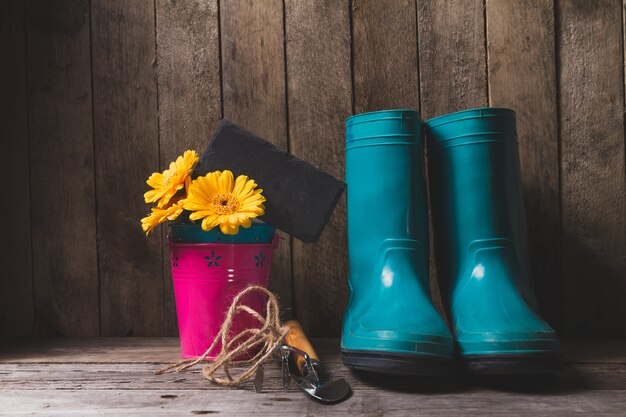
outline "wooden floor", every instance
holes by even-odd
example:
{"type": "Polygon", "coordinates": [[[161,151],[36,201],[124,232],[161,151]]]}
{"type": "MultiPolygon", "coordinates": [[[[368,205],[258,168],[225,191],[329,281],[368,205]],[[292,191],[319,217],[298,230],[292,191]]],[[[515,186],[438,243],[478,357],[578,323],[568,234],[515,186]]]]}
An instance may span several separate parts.
{"type": "Polygon", "coordinates": [[[170,362],[177,360],[178,340],[171,338],[90,338],[86,339],[52,339],[11,342],[0,345],[0,416],[39,415],[120,415],[170,416],[217,415],[242,416],[327,416],[509,415],[626,415],[626,340],[565,340],[564,345],[564,369],[558,377],[498,379],[471,378],[460,374],[444,380],[420,380],[383,376],[375,378],[352,373],[341,364],[338,354],[338,341],[334,339],[313,339],[320,355],[333,377],[345,377],[353,389],[352,397],[339,405],[325,406],[308,399],[303,392],[293,386],[286,392],[281,387],[278,364],[268,364],[263,392],[257,395],[250,384],[238,389],[219,388],[204,380],[198,370],[154,376],[155,370],[170,362]]]}

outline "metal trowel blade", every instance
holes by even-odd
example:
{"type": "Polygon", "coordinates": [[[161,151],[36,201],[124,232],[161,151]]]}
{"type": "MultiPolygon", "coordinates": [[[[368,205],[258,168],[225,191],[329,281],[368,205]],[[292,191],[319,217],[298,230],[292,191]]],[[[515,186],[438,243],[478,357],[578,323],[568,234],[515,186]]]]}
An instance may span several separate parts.
{"type": "Polygon", "coordinates": [[[302,389],[315,399],[324,403],[337,403],[346,399],[347,399],[351,392],[349,385],[343,378],[331,381],[322,384],[318,386],[314,386],[304,381],[300,385],[302,389]]]}

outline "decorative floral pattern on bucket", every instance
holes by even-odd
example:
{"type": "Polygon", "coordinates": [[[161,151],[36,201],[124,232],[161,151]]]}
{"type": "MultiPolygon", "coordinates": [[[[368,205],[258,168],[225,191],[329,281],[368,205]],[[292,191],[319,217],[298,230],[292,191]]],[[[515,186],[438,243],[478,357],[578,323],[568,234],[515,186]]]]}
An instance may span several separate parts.
{"type": "Polygon", "coordinates": [[[207,256],[205,256],[205,259],[209,261],[208,262],[207,266],[210,267],[214,266],[215,267],[219,267],[219,263],[218,261],[223,257],[221,256],[216,256],[216,255],[215,251],[211,251],[211,254],[207,256]]]}
{"type": "Polygon", "coordinates": [[[256,260],[255,266],[257,267],[262,266],[264,265],[264,261],[266,257],[263,253],[264,252],[259,252],[259,254],[255,256],[254,255],[255,262],[256,260]]]}

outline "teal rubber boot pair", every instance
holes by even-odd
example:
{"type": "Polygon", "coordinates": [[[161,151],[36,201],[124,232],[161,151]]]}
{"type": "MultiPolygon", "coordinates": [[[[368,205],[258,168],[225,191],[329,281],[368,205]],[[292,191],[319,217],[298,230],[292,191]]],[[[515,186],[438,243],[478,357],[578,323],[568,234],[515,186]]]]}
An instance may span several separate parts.
{"type": "Polygon", "coordinates": [[[346,176],[348,200],[348,234],[351,296],[344,318],[341,347],[343,361],[348,367],[378,372],[430,375],[443,373],[449,369],[455,352],[467,370],[480,373],[545,373],[554,371],[559,366],[559,341],[553,330],[539,317],[528,270],[527,241],[522,199],[514,112],[507,109],[484,108],[465,111],[435,118],[426,123],[429,146],[429,170],[439,283],[452,329],[451,333],[432,303],[428,279],[428,220],[422,157],[423,132],[419,114],[408,109],[359,114],[348,119],[346,138],[346,176]]]}

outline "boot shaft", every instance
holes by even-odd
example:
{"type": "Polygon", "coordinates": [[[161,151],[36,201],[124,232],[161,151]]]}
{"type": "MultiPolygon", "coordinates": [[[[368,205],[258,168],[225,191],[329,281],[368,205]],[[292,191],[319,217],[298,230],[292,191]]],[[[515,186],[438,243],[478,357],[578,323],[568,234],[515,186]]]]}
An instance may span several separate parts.
{"type": "Polygon", "coordinates": [[[451,334],[432,303],[428,279],[428,231],[427,208],[422,158],[422,124],[418,113],[410,110],[391,110],[357,115],[348,119],[346,129],[346,166],[349,272],[350,299],[344,315],[342,334],[342,356],[346,365],[370,369],[388,370],[391,365],[398,372],[420,373],[435,372],[450,362],[453,348],[451,334]]]}
{"type": "Polygon", "coordinates": [[[422,125],[419,113],[411,110],[395,110],[361,114],[348,118],[346,126],[346,166],[348,239],[351,275],[369,274],[385,240],[416,241],[419,248],[420,275],[428,277],[428,223],[422,152],[423,146],[422,125]]]}
{"type": "Polygon", "coordinates": [[[457,285],[456,280],[466,278],[471,275],[475,267],[473,259],[480,248],[504,247],[520,272],[512,275],[518,280],[513,285],[519,286],[528,302],[535,304],[528,272],[527,234],[520,175],[520,168],[515,120],[515,113],[510,109],[482,108],[446,115],[428,121],[429,174],[435,232],[435,242],[441,286],[446,294],[457,285]]]}

